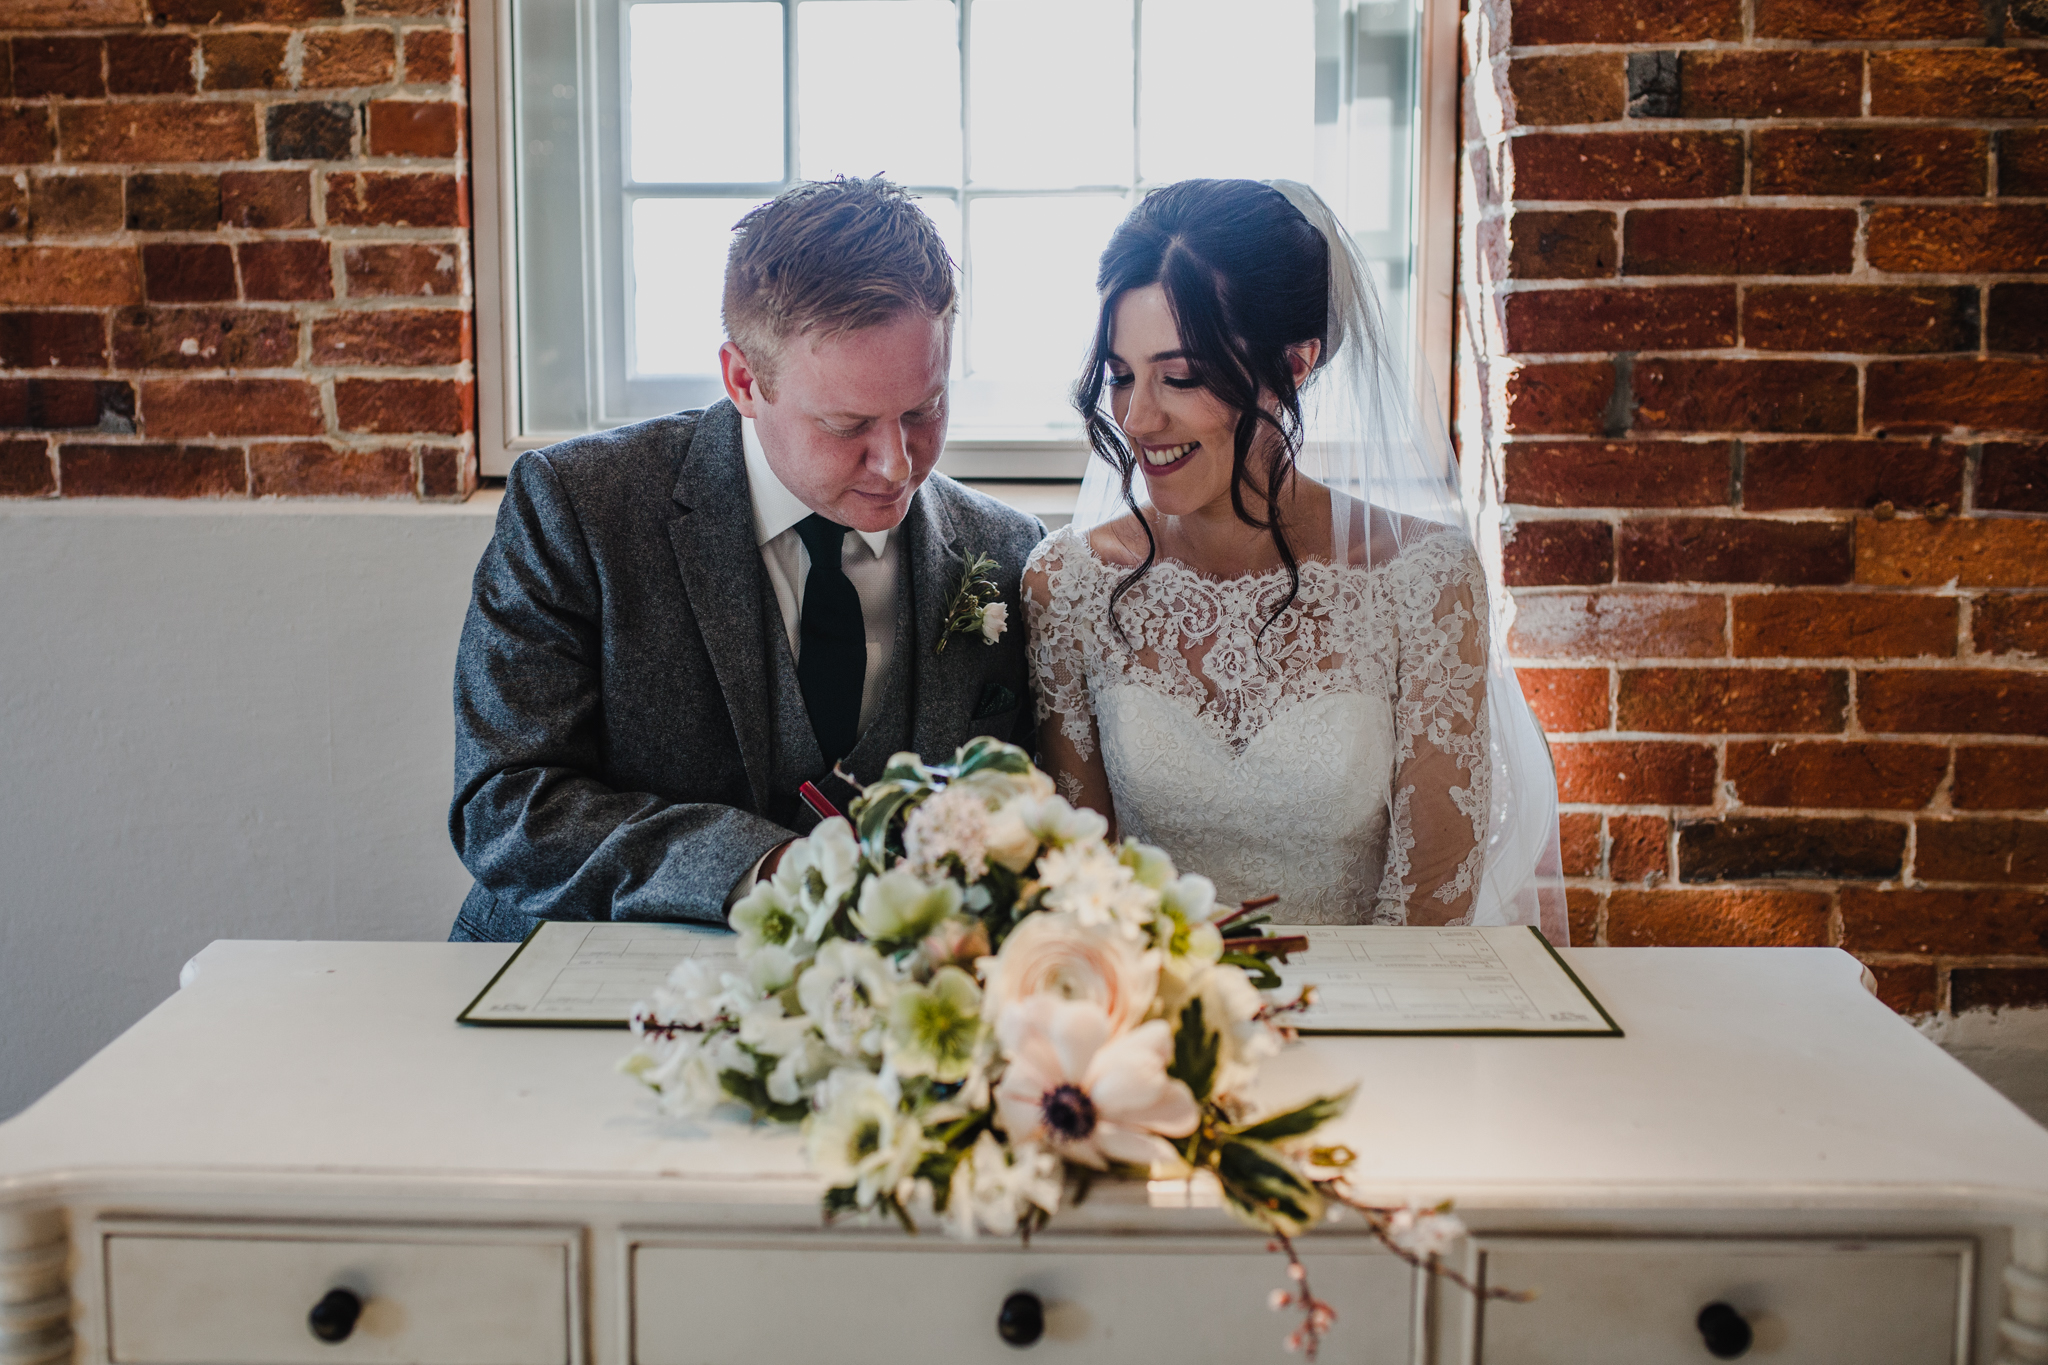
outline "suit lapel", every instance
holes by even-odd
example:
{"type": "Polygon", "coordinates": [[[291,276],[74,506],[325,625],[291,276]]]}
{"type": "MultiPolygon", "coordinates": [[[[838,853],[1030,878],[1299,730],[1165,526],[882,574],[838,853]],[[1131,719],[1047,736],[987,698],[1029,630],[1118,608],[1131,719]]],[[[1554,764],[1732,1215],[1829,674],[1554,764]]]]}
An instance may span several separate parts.
{"type": "Polygon", "coordinates": [[[700,418],[671,495],[676,509],[668,530],[678,569],[733,724],[757,811],[766,807],[771,783],[771,731],[766,653],[761,602],[767,579],[754,538],[753,518],[742,447],[739,415],[728,399],[720,401],[700,418]]]}
{"type": "Polygon", "coordinates": [[[966,557],[944,504],[928,484],[918,491],[903,525],[905,560],[911,576],[911,613],[914,625],[911,662],[913,723],[911,744],[929,762],[948,762],[968,720],[974,699],[972,684],[980,677],[966,637],[953,641],[942,654],[936,649],[944,633],[947,606],[960,582],[966,557]]]}

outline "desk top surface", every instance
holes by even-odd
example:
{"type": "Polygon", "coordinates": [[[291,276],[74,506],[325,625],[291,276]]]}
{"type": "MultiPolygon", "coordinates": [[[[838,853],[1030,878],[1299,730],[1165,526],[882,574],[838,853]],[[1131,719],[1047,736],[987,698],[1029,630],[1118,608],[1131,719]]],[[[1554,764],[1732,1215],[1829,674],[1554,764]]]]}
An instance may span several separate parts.
{"type": "MultiPolygon", "coordinates": [[[[1626,1038],[1310,1038],[1269,1065],[1259,1093],[1277,1103],[1363,1079],[1351,1112],[1327,1133],[1361,1153],[1360,1183],[1378,1189],[1514,1202],[1647,1202],[1980,1203],[2048,1210],[2048,1133],[1861,989],[1855,960],[1830,949],[1582,949],[1566,956],[1627,1032],[1626,1038]]],[[[357,1175],[592,1185],[626,1180],[651,1190],[757,1181],[807,1199],[813,1192],[791,1132],[668,1119],[614,1067],[628,1044],[623,1031],[465,1027],[453,1020],[508,955],[505,945],[217,941],[193,960],[189,984],[16,1119],[0,1125],[0,1191],[115,1172],[357,1175]]]]}

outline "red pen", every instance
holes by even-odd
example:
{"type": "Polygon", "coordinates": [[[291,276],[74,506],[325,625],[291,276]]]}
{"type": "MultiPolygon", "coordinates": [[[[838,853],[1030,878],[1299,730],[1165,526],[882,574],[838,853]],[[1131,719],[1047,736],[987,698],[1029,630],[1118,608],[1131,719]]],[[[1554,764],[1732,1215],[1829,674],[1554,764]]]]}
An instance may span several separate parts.
{"type": "Polygon", "coordinates": [[[822,819],[828,819],[843,816],[840,812],[814,783],[806,781],[799,787],[799,797],[822,819]]]}

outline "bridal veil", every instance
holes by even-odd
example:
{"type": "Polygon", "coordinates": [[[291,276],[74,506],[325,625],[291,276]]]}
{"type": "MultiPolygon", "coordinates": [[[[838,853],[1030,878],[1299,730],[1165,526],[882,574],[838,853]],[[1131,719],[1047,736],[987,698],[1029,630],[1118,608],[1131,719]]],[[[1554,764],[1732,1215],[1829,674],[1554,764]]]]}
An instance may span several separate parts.
{"type": "MultiPolygon", "coordinates": [[[[1364,562],[1398,555],[1403,542],[1445,525],[1461,528],[1475,545],[1484,545],[1477,508],[1461,495],[1456,459],[1431,388],[1391,347],[1375,290],[1352,239],[1316,191],[1295,181],[1269,181],[1327,238],[1331,268],[1327,356],[1302,391],[1305,439],[1297,461],[1300,471],[1343,496],[1332,499],[1333,563],[1364,562]],[[1360,503],[1397,515],[1369,520],[1360,516],[1360,503]],[[1375,533],[1359,537],[1361,525],[1375,525],[1375,533]]],[[[1490,591],[1485,702],[1490,770],[1483,870],[1469,921],[1476,925],[1531,924],[1560,946],[1569,934],[1558,846],[1557,788],[1548,746],[1509,665],[1505,638],[1512,606],[1504,591],[1490,591]]],[[[1082,531],[1124,512],[1120,480],[1101,459],[1090,459],[1074,521],[1082,531]]]]}

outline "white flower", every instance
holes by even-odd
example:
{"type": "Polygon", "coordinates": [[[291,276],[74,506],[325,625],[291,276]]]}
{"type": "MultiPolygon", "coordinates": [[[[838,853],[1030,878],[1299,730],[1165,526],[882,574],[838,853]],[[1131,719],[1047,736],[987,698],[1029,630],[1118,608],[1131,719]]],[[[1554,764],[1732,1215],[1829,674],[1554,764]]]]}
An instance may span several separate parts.
{"type": "Polygon", "coordinates": [[[757,1052],[781,1058],[802,1047],[807,1036],[813,1035],[813,1021],[804,1014],[788,1015],[780,998],[770,998],[754,1004],[740,1017],[738,1033],[740,1041],[757,1052]]]}
{"type": "Polygon", "coordinates": [[[772,880],[758,881],[742,899],[735,904],[730,914],[730,922],[738,935],[737,950],[742,959],[766,946],[785,947],[803,957],[811,956],[813,940],[809,933],[810,916],[800,901],[772,880]]]}
{"type": "Polygon", "coordinates": [[[1009,809],[1022,820],[1030,834],[1039,842],[1061,848],[1076,844],[1100,843],[1107,834],[1108,822],[1099,812],[1083,807],[1075,807],[1058,794],[1017,799],[1009,809]]]}
{"type": "Polygon", "coordinates": [[[927,986],[907,985],[900,989],[891,1004],[891,1024],[885,1051],[886,1063],[900,1076],[929,1076],[943,1084],[959,1083],[983,1060],[985,1031],[981,1012],[982,994],[968,974],[954,966],[939,967],[927,986]]]}
{"type": "Polygon", "coordinates": [[[927,1146],[917,1117],[901,1113],[900,1091],[893,1077],[874,1074],[858,1068],[842,1068],[830,1074],[818,1088],[817,1109],[806,1122],[805,1147],[810,1168],[832,1188],[853,1187],[858,1209],[872,1209],[880,1195],[904,1193],[927,1146]]]}
{"type": "Polygon", "coordinates": [[[1117,1036],[1108,1017],[1097,1005],[1040,994],[1008,1007],[997,1020],[998,1037],[1010,1061],[994,1095],[998,1115],[1013,1144],[1045,1143],[1065,1159],[1105,1170],[1111,1160],[1143,1166],[1178,1163],[1178,1156],[1164,1138],[1186,1136],[1198,1123],[1199,1108],[1186,1084],[1165,1074],[1173,1053],[1173,1035],[1164,1020],[1151,1021],[1117,1036]]]}
{"type": "Polygon", "coordinates": [[[1454,1215],[1433,1210],[1418,1209],[1410,1206],[1395,1211],[1388,1219],[1386,1231],[1389,1238],[1397,1247],[1423,1258],[1438,1256],[1467,1233],[1462,1221],[1454,1215]]]}
{"type": "Polygon", "coordinates": [[[1063,1165],[1057,1154],[1034,1144],[1007,1149],[992,1133],[984,1131],[974,1146],[956,1165],[949,1192],[948,1217],[953,1233],[964,1239],[973,1238],[977,1228],[1002,1236],[1016,1232],[1019,1222],[1035,1208],[1049,1215],[1058,1211],[1063,1181],[1063,1165]]]}
{"type": "Polygon", "coordinates": [[[871,941],[891,944],[918,939],[960,910],[963,898],[961,886],[946,878],[930,884],[908,869],[900,866],[881,875],[869,878],[862,887],[858,907],[850,917],[855,927],[871,941]]]}
{"type": "Polygon", "coordinates": [[[1056,789],[1052,778],[1034,766],[1028,766],[1023,772],[1013,773],[993,767],[981,768],[955,779],[950,788],[979,791],[987,800],[991,809],[997,809],[1014,799],[1023,798],[1042,800],[1053,795],[1056,789]]]}
{"type": "Polygon", "coordinates": [[[666,1112],[683,1117],[700,1117],[730,1099],[719,1080],[724,1070],[752,1071],[752,1063],[732,1032],[721,1031],[707,1034],[683,1034],[674,1039],[645,1043],[621,1062],[620,1069],[658,1091],[660,1107],[666,1112]]]}
{"type": "Polygon", "coordinates": [[[988,604],[981,609],[981,630],[984,641],[991,644],[997,641],[1006,629],[1007,615],[1007,604],[999,601],[988,604]]]}
{"type": "Polygon", "coordinates": [[[832,1049],[813,1031],[805,1031],[792,1049],[782,1054],[766,1080],[765,1087],[770,1099],[779,1104],[793,1104],[809,1098],[815,1087],[836,1068],[844,1065],[847,1059],[832,1049]]]}
{"type": "Polygon", "coordinates": [[[835,938],[822,945],[815,960],[796,981],[799,1002],[828,1046],[849,1056],[878,1055],[882,1049],[889,1008],[898,984],[889,965],[871,946],[835,938]]]}
{"type": "Polygon", "coordinates": [[[1038,878],[1047,889],[1045,906],[1073,914],[1083,924],[1113,924],[1128,937],[1136,938],[1152,920],[1158,905],[1158,893],[1141,883],[1118,855],[1099,843],[1082,843],[1048,849],[1039,857],[1038,878]]]}
{"type": "Polygon", "coordinates": [[[1111,925],[1084,926],[1074,915],[1042,911],[1026,917],[1007,938],[999,954],[980,963],[987,990],[986,1014],[996,1018],[1010,1005],[1040,994],[1092,1003],[1105,1012],[1117,1034],[1130,1030],[1143,1020],[1153,1004],[1158,984],[1159,954],[1141,950],[1111,925]]]}
{"type": "Polygon", "coordinates": [[[1022,873],[1039,853],[1039,840],[1013,807],[1014,803],[1000,809],[989,817],[984,836],[984,847],[988,860],[1016,873],[1022,873]]]}
{"type": "Polygon", "coordinates": [[[1192,925],[1204,924],[1210,921],[1217,908],[1214,882],[1206,876],[1191,873],[1181,875],[1160,885],[1162,907],[1192,925]]]}
{"type": "Polygon", "coordinates": [[[861,867],[861,853],[850,823],[840,816],[822,821],[809,835],[788,845],[771,879],[776,889],[789,901],[801,907],[807,919],[803,936],[816,942],[857,884],[861,867]]]}
{"type": "Polygon", "coordinates": [[[989,812],[985,798],[972,790],[956,786],[938,792],[918,805],[906,821],[903,838],[905,850],[914,872],[926,878],[947,876],[948,869],[942,865],[949,856],[957,861],[961,877],[969,883],[979,881],[986,873],[989,812]]]}
{"type": "Polygon", "coordinates": [[[1163,850],[1132,838],[1125,840],[1117,851],[1119,861],[1131,869],[1135,878],[1144,885],[1155,890],[1164,890],[1176,875],[1176,870],[1170,858],[1163,850]]]}

